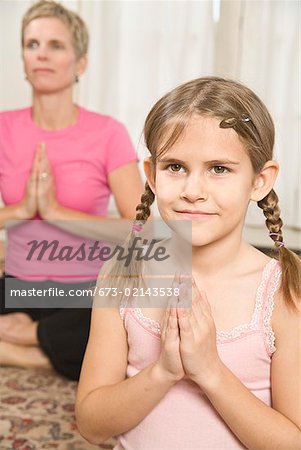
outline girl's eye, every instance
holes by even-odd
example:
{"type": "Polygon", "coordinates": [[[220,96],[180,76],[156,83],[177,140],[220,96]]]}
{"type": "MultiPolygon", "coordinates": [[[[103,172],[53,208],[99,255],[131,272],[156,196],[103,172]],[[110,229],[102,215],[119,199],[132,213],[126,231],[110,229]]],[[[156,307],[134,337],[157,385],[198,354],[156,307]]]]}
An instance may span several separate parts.
{"type": "Polygon", "coordinates": [[[172,164],[170,164],[166,167],[172,172],[180,172],[181,169],[184,169],[183,166],[179,165],[181,164],[174,163],[172,164]]]}
{"type": "Polygon", "coordinates": [[[211,172],[212,170],[214,174],[224,174],[230,171],[227,168],[223,166],[214,166],[213,168],[212,166],[211,172]]]}

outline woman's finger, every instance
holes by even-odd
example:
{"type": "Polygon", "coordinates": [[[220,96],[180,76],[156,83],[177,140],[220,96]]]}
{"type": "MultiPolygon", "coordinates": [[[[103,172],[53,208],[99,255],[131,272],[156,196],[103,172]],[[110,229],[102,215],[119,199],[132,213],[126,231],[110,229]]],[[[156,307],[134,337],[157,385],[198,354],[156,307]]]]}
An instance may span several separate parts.
{"type": "Polygon", "coordinates": [[[39,169],[40,179],[41,179],[45,181],[52,176],[51,175],[51,167],[48,160],[45,143],[41,142],[38,147],[38,151],[40,156],[40,171],[39,169]]]}
{"type": "Polygon", "coordinates": [[[33,161],[32,167],[31,169],[30,180],[32,181],[36,181],[38,177],[39,172],[40,156],[39,152],[37,151],[36,150],[35,155],[33,161]]]}

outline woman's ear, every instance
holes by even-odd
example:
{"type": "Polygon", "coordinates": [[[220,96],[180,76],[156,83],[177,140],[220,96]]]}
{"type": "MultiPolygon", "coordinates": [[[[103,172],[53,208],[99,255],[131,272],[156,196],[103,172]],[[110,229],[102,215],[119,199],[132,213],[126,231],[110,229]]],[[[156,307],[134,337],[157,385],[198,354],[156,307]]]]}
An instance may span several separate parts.
{"type": "Polygon", "coordinates": [[[77,68],[76,73],[78,76],[83,74],[85,72],[87,65],[87,56],[85,55],[83,56],[81,56],[77,61],[77,68]]]}
{"type": "Polygon", "coordinates": [[[144,167],[144,171],[149,185],[154,194],[156,195],[155,188],[155,167],[150,157],[148,157],[144,159],[144,164],[143,162],[144,167]]]}
{"type": "Polygon", "coordinates": [[[250,199],[257,202],[261,200],[271,191],[273,187],[279,170],[279,166],[277,162],[273,160],[269,160],[271,161],[267,161],[261,171],[256,175],[254,179],[252,191],[250,199]]]}

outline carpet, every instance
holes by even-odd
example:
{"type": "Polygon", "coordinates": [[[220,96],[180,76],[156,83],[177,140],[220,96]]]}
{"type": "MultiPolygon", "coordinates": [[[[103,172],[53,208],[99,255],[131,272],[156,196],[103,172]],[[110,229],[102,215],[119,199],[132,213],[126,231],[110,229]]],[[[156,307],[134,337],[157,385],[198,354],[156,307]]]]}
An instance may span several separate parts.
{"type": "Polygon", "coordinates": [[[66,379],[51,370],[33,370],[5,367],[0,367],[0,450],[98,450],[111,450],[116,440],[112,439],[99,446],[91,445],[81,437],[76,428],[74,412],[75,395],[77,383],[66,379]]]}

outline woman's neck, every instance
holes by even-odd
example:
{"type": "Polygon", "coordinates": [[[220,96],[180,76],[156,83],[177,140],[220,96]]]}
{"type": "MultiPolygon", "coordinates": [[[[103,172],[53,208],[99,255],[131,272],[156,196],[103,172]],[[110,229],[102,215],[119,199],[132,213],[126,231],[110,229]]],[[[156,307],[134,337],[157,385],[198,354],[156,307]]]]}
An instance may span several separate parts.
{"type": "Polygon", "coordinates": [[[75,124],[79,113],[78,108],[73,102],[71,92],[67,92],[57,95],[53,94],[49,95],[45,95],[34,94],[33,99],[32,118],[36,125],[47,130],[56,130],[63,129],[75,124]]]}

